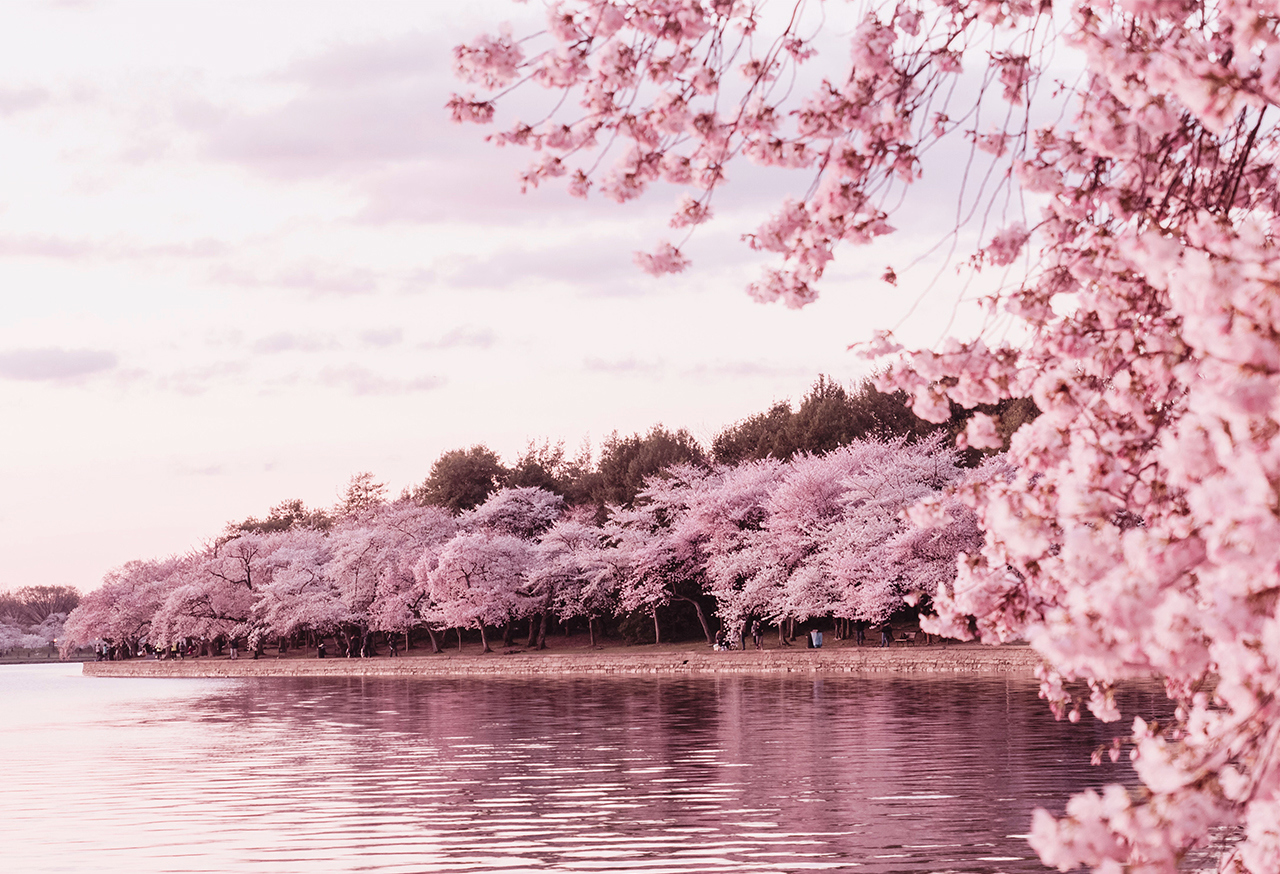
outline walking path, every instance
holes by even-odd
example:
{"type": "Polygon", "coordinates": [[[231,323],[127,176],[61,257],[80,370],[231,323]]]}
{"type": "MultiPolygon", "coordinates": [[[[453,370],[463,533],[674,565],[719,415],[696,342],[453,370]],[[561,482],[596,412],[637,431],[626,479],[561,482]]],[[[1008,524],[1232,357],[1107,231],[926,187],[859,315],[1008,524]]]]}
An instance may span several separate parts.
{"type": "Polygon", "coordinates": [[[396,658],[379,657],[367,659],[292,657],[279,658],[269,653],[257,660],[243,656],[234,661],[224,657],[158,661],[150,659],[84,663],[83,673],[88,676],[111,677],[375,676],[484,676],[838,674],[880,675],[887,674],[987,674],[1031,677],[1042,659],[1026,645],[989,646],[950,643],[927,646],[890,648],[845,646],[811,650],[798,648],[714,652],[704,647],[633,647],[592,650],[495,653],[485,654],[448,652],[396,658]]]}

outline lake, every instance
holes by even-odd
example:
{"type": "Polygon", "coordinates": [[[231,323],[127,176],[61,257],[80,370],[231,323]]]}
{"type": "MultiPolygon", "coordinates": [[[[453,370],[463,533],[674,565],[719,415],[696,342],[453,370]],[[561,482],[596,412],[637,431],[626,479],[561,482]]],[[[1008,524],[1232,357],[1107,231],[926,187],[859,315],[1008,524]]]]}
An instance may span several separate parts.
{"type": "Polygon", "coordinates": [[[2,793],[0,797],[0,870],[16,872],[480,872],[969,872],[1044,871],[1023,839],[1035,806],[1059,812],[1072,790],[1134,779],[1127,762],[1090,767],[1089,754],[1136,716],[1169,713],[1156,683],[1126,689],[1122,724],[1054,722],[1031,680],[1016,678],[701,677],[472,679],[452,678],[357,679],[309,678],[224,680],[83,678],[78,665],[0,666],[2,793]]]}

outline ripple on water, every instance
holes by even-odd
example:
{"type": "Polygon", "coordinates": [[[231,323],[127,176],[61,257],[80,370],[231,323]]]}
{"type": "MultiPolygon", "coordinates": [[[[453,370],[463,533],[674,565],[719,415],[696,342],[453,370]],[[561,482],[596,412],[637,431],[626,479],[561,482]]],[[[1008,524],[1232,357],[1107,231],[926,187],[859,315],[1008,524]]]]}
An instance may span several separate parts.
{"type": "MultiPolygon", "coordinates": [[[[1073,727],[1051,720],[1030,681],[826,678],[487,680],[376,680],[140,681],[85,679],[68,670],[0,670],[0,700],[14,703],[0,732],[5,792],[0,794],[0,870],[20,872],[349,872],[577,871],[694,872],[1026,872],[1043,870],[1024,842],[1030,811],[1037,805],[1059,807],[1072,789],[1132,778],[1127,763],[1089,768],[1089,754],[1113,730],[1096,723],[1073,727]]],[[[1136,715],[1155,715],[1160,696],[1140,687],[1128,695],[1136,715]]]]}

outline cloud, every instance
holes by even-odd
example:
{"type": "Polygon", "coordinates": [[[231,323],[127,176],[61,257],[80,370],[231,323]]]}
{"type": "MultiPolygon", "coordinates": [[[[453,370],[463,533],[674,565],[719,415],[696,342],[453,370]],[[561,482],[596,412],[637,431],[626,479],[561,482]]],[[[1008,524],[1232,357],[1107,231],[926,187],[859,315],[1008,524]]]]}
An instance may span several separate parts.
{"type": "Polygon", "coordinates": [[[215,267],[210,273],[211,278],[217,282],[249,288],[271,287],[304,291],[317,296],[329,295],[343,297],[365,295],[378,291],[381,277],[371,269],[360,267],[356,268],[330,264],[317,264],[290,268],[263,275],[246,270],[222,265],[215,267]]]}
{"type": "Polygon", "coordinates": [[[119,364],[116,353],[100,350],[51,348],[13,350],[0,353],[0,378],[29,381],[70,381],[115,368],[119,364]]]}
{"type": "Polygon", "coordinates": [[[814,372],[812,367],[805,366],[769,364],[756,361],[731,361],[708,364],[699,364],[684,370],[682,375],[688,378],[721,377],[752,380],[771,378],[810,377],[814,372]]]}
{"type": "Polygon", "coordinates": [[[447,273],[438,281],[451,288],[522,289],[537,281],[563,282],[580,288],[585,286],[587,295],[593,297],[634,296],[647,290],[651,285],[634,264],[622,235],[579,240],[569,244],[532,250],[507,249],[498,257],[457,257],[441,266],[447,273]]]}
{"type": "Polygon", "coordinates": [[[360,334],[360,340],[365,346],[375,348],[385,348],[400,344],[403,339],[403,331],[398,328],[389,328],[385,329],[371,329],[364,331],[360,334]]]}
{"type": "Polygon", "coordinates": [[[490,329],[464,325],[452,329],[444,334],[440,339],[419,344],[419,348],[430,350],[439,350],[465,348],[487,349],[493,345],[496,339],[494,332],[490,329]]]}
{"type": "Polygon", "coordinates": [[[449,56],[447,42],[435,33],[416,32],[365,43],[339,45],[323,53],[296,61],[280,74],[282,79],[305,83],[313,87],[344,89],[382,85],[390,81],[426,77],[439,78],[450,74],[442,59],[449,56]]]}
{"type": "Polygon", "coordinates": [[[654,361],[644,361],[633,358],[611,360],[596,358],[588,358],[583,361],[584,366],[588,371],[616,375],[659,376],[664,372],[667,367],[662,362],[654,361]]]}
{"type": "Polygon", "coordinates": [[[94,253],[95,246],[85,240],[77,240],[48,236],[13,236],[5,235],[0,237],[0,256],[23,257],[78,258],[94,253]]]}
{"type": "Polygon", "coordinates": [[[447,66],[448,47],[439,34],[412,33],[397,38],[342,45],[294,63],[266,78],[269,85],[294,84],[298,93],[293,98],[270,108],[251,112],[183,97],[173,104],[173,117],[179,124],[203,137],[206,154],[274,177],[293,178],[359,174],[389,163],[417,160],[430,155],[461,154],[466,147],[441,136],[441,129],[449,127],[444,108],[452,78],[447,66]]]}
{"type": "Polygon", "coordinates": [[[243,376],[247,369],[246,363],[242,361],[223,361],[206,365],[187,368],[163,375],[155,382],[161,389],[173,391],[190,396],[200,395],[212,388],[234,381],[243,376]]]}
{"type": "Polygon", "coordinates": [[[287,332],[280,332],[260,338],[252,346],[252,352],[270,354],[295,351],[306,352],[322,351],[334,348],[337,344],[329,337],[310,335],[300,335],[287,332]]]}
{"type": "Polygon", "coordinates": [[[357,395],[376,395],[399,394],[423,391],[428,391],[442,387],[447,381],[442,377],[429,375],[411,379],[398,379],[385,377],[359,365],[352,364],[341,367],[327,368],[320,373],[319,379],[322,384],[329,387],[346,389],[357,395]]]}
{"type": "Polygon", "coordinates": [[[25,111],[33,110],[49,103],[51,98],[47,91],[37,88],[0,88],[0,116],[10,116],[25,111]]]}

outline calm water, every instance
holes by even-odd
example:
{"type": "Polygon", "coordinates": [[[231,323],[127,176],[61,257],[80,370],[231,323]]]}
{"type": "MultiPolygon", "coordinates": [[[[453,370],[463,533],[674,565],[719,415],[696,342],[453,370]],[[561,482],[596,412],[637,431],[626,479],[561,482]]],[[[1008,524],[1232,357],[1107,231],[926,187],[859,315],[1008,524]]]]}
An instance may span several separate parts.
{"type": "MultiPolygon", "coordinates": [[[[0,871],[11,872],[507,872],[1011,872],[1043,870],[1021,837],[1036,805],[1058,811],[1071,790],[1131,778],[1126,764],[1089,767],[1089,753],[1112,736],[1107,725],[1054,723],[1028,680],[822,678],[479,680],[143,680],[82,678],[78,666],[0,667],[0,698],[5,708],[0,736],[0,871]]],[[[1165,709],[1155,686],[1131,691],[1126,717],[1165,709]]]]}

